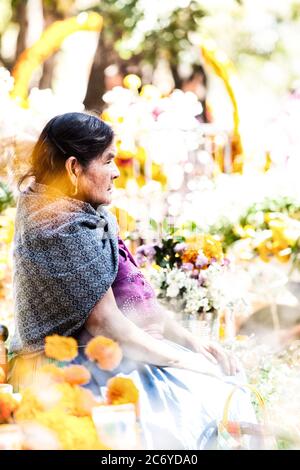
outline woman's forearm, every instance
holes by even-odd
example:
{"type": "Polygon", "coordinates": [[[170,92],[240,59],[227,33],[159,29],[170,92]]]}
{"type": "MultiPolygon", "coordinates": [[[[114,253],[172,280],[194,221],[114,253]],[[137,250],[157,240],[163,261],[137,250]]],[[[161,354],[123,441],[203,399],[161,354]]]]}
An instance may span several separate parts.
{"type": "Polygon", "coordinates": [[[124,316],[121,312],[115,310],[112,314],[109,319],[104,319],[103,311],[99,317],[97,314],[92,314],[86,323],[85,327],[92,336],[103,335],[111,338],[118,342],[122,348],[124,356],[134,360],[162,366],[169,366],[180,367],[182,360],[182,354],[177,352],[174,353],[174,349],[153,337],[138,327],[124,316]]]}
{"type": "Polygon", "coordinates": [[[121,346],[125,356],[136,361],[144,362],[159,366],[165,366],[182,368],[192,370],[199,372],[206,372],[200,367],[201,361],[197,354],[190,352],[181,351],[161,341],[154,338],[137,326],[123,315],[118,308],[116,304],[112,293],[108,293],[107,298],[100,302],[94,309],[86,322],[85,327],[92,336],[103,335],[107,336],[117,341],[121,346]]]}
{"type": "Polygon", "coordinates": [[[165,319],[164,331],[164,335],[166,339],[173,341],[185,347],[190,348],[193,336],[193,335],[177,321],[173,317],[169,311],[166,310],[162,312],[165,319]]]}

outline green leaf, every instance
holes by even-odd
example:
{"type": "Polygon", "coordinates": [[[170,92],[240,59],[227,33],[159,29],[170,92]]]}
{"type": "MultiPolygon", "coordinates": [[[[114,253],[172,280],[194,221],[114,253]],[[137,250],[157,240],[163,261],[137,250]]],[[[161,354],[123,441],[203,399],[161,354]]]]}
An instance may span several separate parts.
{"type": "Polygon", "coordinates": [[[149,222],[151,227],[154,231],[157,231],[158,230],[158,226],[157,222],[153,219],[151,218],[149,222]]]}
{"type": "Polygon", "coordinates": [[[0,181],[0,213],[1,213],[7,208],[15,205],[15,203],[14,198],[12,193],[9,189],[7,185],[3,182],[0,181]]]}

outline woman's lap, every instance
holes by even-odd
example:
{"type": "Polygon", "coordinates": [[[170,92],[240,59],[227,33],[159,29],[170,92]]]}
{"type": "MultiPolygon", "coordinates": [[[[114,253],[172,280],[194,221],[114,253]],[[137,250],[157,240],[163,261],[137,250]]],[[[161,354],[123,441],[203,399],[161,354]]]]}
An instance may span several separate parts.
{"type": "MultiPolygon", "coordinates": [[[[74,362],[82,364],[89,368],[93,380],[87,385],[96,395],[105,396],[105,386],[108,379],[116,375],[132,378],[139,390],[140,396],[140,421],[145,439],[145,444],[149,449],[154,448],[191,449],[204,448],[216,427],[216,423],[221,420],[226,400],[234,386],[246,384],[246,378],[242,371],[235,377],[223,376],[223,380],[195,372],[176,368],[162,367],[139,363],[124,358],[119,367],[110,373],[100,370],[97,365],[88,361],[82,351],[74,362]],[[201,443],[198,442],[202,435],[201,443]]],[[[247,390],[243,389],[237,391],[234,397],[229,415],[231,420],[250,422],[256,422],[255,413],[251,403],[251,398],[247,390]]],[[[177,349],[184,349],[178,344],[167,342],[177,349]]],[[[216,367],[212,365],[212,373],[216,367]]]]}

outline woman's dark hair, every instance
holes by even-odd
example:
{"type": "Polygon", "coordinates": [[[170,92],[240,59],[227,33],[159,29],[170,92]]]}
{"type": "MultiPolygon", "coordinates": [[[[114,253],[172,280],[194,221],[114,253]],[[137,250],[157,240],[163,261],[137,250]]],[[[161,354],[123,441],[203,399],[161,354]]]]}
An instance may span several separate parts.
{"type": "Polygon", "coordinates": [[[19,187],[28,177],[33,176],[37,183],[48,183],[56,177],[62,174],[65,170],[65,162],[71,156],[75,156],[81,165],[86,168],[92,160],[103,154],[107,147],[112,143],[114,135],[112,128],[96,116],[84,113],[72,112],[56,116],[49,121],[44,128],[31,154],[31,169],[19,180],[19,187]]]}

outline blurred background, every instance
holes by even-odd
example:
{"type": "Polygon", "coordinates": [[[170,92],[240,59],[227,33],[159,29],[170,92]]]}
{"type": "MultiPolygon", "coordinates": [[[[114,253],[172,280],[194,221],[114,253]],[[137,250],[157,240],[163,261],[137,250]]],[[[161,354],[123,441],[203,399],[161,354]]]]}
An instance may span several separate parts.
{"type": "Polygon", "coordinates": [[[300,280],[300,191],[298,179],[300,168],[300,0],[73,0],[0,0],[0,276],[1,280],[0,321],[13,331],[12,274],[12,257],[17,178],[28,166],[33,145],[46,122],[54,115],[69,111],[94,112],[114,127],[118,152],[116,161],[122,174],[117,181],[112,210],[118,218],[121,234],[135,254],[141,268],[154,284],[160,299],[190,329],[200,335],[213,337],[236,351],[244,361],[250,381],[259,387],[268,399],[275,425],[285,423],[284,437],[277,438],[279,448],[298,447],[300,438],[298,400],[299,396],[300,280]]]}

